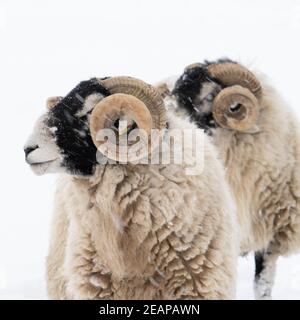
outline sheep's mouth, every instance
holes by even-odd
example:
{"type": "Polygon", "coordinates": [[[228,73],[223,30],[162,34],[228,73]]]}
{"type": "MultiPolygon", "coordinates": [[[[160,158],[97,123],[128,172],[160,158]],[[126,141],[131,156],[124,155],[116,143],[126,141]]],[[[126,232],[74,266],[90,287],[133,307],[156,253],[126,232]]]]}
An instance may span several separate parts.
{"type": "Polygon", "coordinates": [[[44,174],[48,170],[51,165],[52,164],[58,160],[56,159],[51,160],[42,162],[38,162],[32,163],[30,164],[30,168],[32,169],[35,174],[40,175],[44,174]]]}
{"type": "Polygon", "coordinates": [[[56,160],[57,159],[55,159],[51,160],[42,162],[37,162],[29,164],[32,166],[41,165],[48,164],[56,160]]]}

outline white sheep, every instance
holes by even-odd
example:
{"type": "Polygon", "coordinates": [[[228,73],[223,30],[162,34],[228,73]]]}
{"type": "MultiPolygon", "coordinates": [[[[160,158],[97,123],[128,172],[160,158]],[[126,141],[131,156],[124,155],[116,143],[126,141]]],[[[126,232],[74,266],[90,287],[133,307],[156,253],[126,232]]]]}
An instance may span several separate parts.
{"type": "Polygon", "coordinates": [[[199,63],[188,66],[177,81],[171,80],[168,85],[160,84],[160,88],[166,96],[165,100],[180,114],[184,116],[188,115],[199,127],[204,129],[210,136],[218,151],[227,170],[227,179],[235,197],[241,237],[240,250],[241,254],[254,251],[256,268],[254,288],[256,299],[270,299],[274,280],[276,263],[279,256],[285,256],[295,252],[300,249],[300,136],[298,119],[278,94],[268,83],[264,76],[254,73],[237,63],[225,59],[214,62],[199,63]]]}
{"type": "MultiPolygon", "coordinates": [[[[25,146],[26,159],[35,173],[62,172],[57,189],[49,255],[47,260],[48,292],[50,297],[56,299],[76,298],[89,299],[184,299],[188,298],[209,299],[228,299],[234,297],[237,253],[237,229],[235,219],[235,208],[227,185],[223,168],[211,143],[205,138],[204,149],[204,170],[199,176],[186,174],[187,164],[161,164],[103,163],[105,149],[95,134],[102,128],[112,128],[121,116],[127,115],[134,119],[139,128],[151,128],[164,129],[167,121],[169,130],[163,131],[165,139],[172,128],[196,128],[193,124],[166,113],[162,99],[156,90],[142,82],[131,78],[120,77],[101,80],[92,79],[81,83],[64,98],[53,99],[48,102],[49,111],[36,123],[35,130],[25,146]],[[101,153],[97,152],[96,144],[101,153]]],[[[120,150],[115,159],[120,159],[123,155],[120,150]]]]}

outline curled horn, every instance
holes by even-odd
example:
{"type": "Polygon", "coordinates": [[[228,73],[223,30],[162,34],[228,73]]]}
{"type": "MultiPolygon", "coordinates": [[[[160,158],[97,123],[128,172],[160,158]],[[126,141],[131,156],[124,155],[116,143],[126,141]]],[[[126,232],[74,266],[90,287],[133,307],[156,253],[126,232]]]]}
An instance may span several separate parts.
{"type": "Polygon", "coordinates": [[[213,105],[213,117],[220,126],[243,132],[251,129],[257,121],[259,113],[259,100],[262,96],[262,88],[260,83],[253,73],[241,65],[234,63],[227,62],[223,63],[212,64],[208,66],[208,72],[210,76],[222,83],[225,87],[217,96],[214,100],[213,105]]]}
{"type": "Polygon", "coordinates": [[[113,77],[103,80],[99,80],[102,85],[108,89],[111,95],[101,100],[94,108],[91,116],[90,127],[92,140],[99,150],[110,159],[123,162],[130,161],[134,161],[145,157],[156,146],[157,142],[155,139],[151,139],[151,129],[163,130],[166,126],[166,118],[165,109],[162,98],[158,91],[151,86],[140,80],[129,77],[113,77]],[[118,137],[115,145],[110,150],[106,141],[102,139],[98,139],[97,134],[103,129],[108,129],[113,128],[114,124],[122,115],[134,121],[138,129],[143,130],[144,138],[148,140],[141,142],[147,142],[147,147],[141,151],[134,149],[134,143],[127,146],[127,149],[120,146],[118,137]]]}

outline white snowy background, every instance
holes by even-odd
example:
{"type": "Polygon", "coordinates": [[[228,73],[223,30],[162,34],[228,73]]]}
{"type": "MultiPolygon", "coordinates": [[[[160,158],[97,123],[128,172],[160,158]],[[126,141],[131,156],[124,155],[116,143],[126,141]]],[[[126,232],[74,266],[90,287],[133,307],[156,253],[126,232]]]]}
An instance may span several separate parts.
{"type": "MultiPolygon", "coordinates": [[[[224,55],[248,63],[269,75],[275,85],[300,116],[300,42],[300,2],[296,0],[182,0],[130,0],[66,1],[0,0],[0,88],[1,98],[0,121],[0,267],[0,298],[31,299],[47,299],[44,280],[45,258],[47,253],[55,176],[35,177],[25,163],[22,147],[36,119],[45,109],[45,98],[52,95],[64,95],[80,81],[95,76],[120,75],[133,75],[151,83],[174,74],[179,74],[187,64],[205,59],[215,59],[224,55]]],[[[274,294],[275,299],[300,299],[300,254],[279,261],[274,294]]],[[[252,284],[254,269],[253,255],[239,259],[238,299],[253,299],[252,284]]]]}

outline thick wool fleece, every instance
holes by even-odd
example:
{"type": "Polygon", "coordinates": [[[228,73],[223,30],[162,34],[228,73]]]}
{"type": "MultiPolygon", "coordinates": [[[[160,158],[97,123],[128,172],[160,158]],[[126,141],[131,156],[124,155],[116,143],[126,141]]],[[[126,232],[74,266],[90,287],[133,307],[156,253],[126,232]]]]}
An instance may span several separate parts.
{"type": "Polygon", "coordinates": [[[224,129],[216,125],[215,121],[207,123],[212,117],[212,103],[206,97],[216,92],[212,83],[204,83],[197,99],[202,102],[193,110],[187,110],[171,92],[177,79],[171,78],[158,85],[165,96],[165,104],[179,116],[185,117],[193,112],[199,126],[204,128],[211,138],[225,166],[227,179],[236,202],[240,233],[240,254],[255,251],[255,297],[259,299],[271,299],[272,287],[275,279],[276,263],[279,256],[285,256],[298,251],[300,247],[300,131],[299,120],[273,88],[269,85],[264,75],[254,73],[263,86],[263,96],[260,102],[260,114],[253,132],[241,133],[232,130],[224,129]]]}
{"type": "Polygon", "coordinates": [[[213,140],[220,154],[227,169],[227,177],[236,200],[239,224],[241,229],[241,251],[245,252],[266,249],[274,254],[287,255],[300,248],[300,133],[298,121],[288,107],[275,90],[270,87],[265,79],[257,75],[263,86],[264,95],[260,104],[261,108],[258,124],[259,132],[255,134],[241,134],[228,130],[216,130],[213,140]]]}
{"type": "MultiPolygon", "coordinates": [[[[237,231],[234,205],[225,180],[224,170],[216,155],[215,149],[206,136],[204,151],[204,172],[199,176],[186,175],[185,165],[112,165],[98,166],[95,173],[89,178],[62,176],[58,187],[48,263],[48,290],[50,298],[59,299],[73,298],[78,299],[225,299],[233,298],[235,293],[236,260],[238,252],[237,243],[237,231]]],[[[183,125],[179,120],[169,119],[170,126],[178,127],[183,125]]]]}
{"type": "MultiPolygon", "coordinates": [[[[260,102],[260,114],[257,125],[258,133],[243,133],[218,127],[214,131],[210,141],[214,144],[226,169],[226,176],[235,199],[237,206],[237,212],[241,237],[240,249],[241,253],[265,250],[275,255],[287,255],[299,250],[300,246],[300,132],[299,121],[287,104],[269,84],[265,76],[254,72],[256,77],[260,80],[263,90],[263,96],[260,102]]],[[[176,100],[171,94],[177,77],[172,77],[156,86],[165,88],[167,97],[165,101],[169,109],[181,117],[187,117],[186,109],[180,107],[176,100]]]]}

